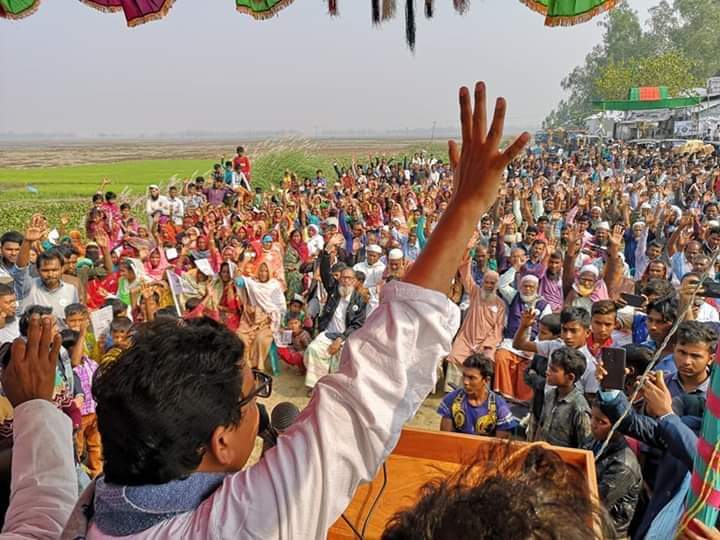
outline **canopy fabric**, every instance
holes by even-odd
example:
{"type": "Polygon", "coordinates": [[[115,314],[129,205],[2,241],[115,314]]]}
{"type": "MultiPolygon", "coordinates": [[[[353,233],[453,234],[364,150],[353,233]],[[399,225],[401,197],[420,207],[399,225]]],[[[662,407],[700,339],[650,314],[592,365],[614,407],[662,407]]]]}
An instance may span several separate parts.
{"type": "Polygon", "coordinates": [[[265,19],[273,16],[293,2],[293,0],[236,0],[236,7],[237,11],[247,14],[256,19],[265,19]]]}
{"type": "Polygon", "coordinates": [[[175,0],[80,0],[85,4],[105,12],[112,12],[121,10],[124,12],[128,26],[133,27],[153,20],[157,20],[164,17],[172,6],[175,0]]]}
{"type": "Polygon", "coordinates": [[[0,16],[11,19],[19,19],[30,15],[36,11],[39,6],[39,0],[0,0],[0,16]]]}
{"type": "Polygon", "coordinates": [[[550,26],[568,26],[577,24],[588,21],[594,17],[611,9],[617,4],[617,0],[519,0],[524,4],[534,11],[545,15],[545,25],[550,26]]]}

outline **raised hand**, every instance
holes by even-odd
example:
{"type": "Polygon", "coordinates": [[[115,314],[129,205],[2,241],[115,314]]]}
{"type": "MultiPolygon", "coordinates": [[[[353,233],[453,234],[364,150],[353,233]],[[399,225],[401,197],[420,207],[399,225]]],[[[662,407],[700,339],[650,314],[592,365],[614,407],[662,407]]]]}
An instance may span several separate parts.
{"type": "Polygon", "coordinates": [[[21,338],[17,338],[12,345],[10,362],[3,371],[2,378],[2,385],[6,395],[13,407],[17,407],[23,403],[36,399],[53,400],[54,386],[57,364],[57,359],[60,351],[61,339],[55,328],[52,316],[40,316],[36,314],[30,318],[27,338],[27,342],[21,338]]]}
{"type": "Polygon", "coordinates": [[[523,327],[527,328],[531,327],[535,323],[537,316],[535,309],[524,310],[521,316],[521,320],[520,322],[523,327]]]}
{"type": "Polygon", "coordinates": [[[519,154],[531,136],[526,132],[518,137],[504,151],[500,151],[499,146],[502,140],[506,105],[504,98],[498,98],[493,119],[489,131],[487,127],[486,100],[486,91],[485,84],[481,82],[475,85],[475,107],[473,111],[468,88],[462,87],[459,95],[462,133],[462,149],[453,141],[449,141],[449,156],[454,172],[454,180],[453,201],[466,205],[479,215],[492,206],[499,190],[504,169],[519,154]]]}
{"type": "Polygon", "coordinates": [[[47,224],[45,219],[42,215],[36,214],[32,216],[30,223],[26,229],[25,234],[25,239],[29,242],[35,242],[41,240],[47,233],[47,224]]]}

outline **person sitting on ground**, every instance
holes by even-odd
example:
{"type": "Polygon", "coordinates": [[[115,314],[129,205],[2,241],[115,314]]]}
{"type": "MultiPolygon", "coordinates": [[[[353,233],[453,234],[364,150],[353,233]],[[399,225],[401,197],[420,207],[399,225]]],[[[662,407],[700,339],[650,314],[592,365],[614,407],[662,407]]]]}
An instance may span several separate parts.
{"type": "Polygon", "coordinates": [[[493,363],[485,354],[477,353],[466,358],[462,364],[463,380],[463,386],[446,395],[443,399],[437,411],[441,416],[440,430],[479,435],[492,436],[503,438],[510,438],[511,431],[517,427],[517,422],[504,399],[490,389],[493,373],[493,363]]]}

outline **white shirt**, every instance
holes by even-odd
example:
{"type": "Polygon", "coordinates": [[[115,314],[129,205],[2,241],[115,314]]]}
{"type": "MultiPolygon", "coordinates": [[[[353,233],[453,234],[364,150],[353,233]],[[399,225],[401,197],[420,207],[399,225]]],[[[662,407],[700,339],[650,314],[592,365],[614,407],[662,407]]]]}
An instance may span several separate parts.
{"type": "Polygon", "coordinates": [[[53,316],[62,321],[65,317],[64,308],[70,304],[79,302],[77,288],[73,285],[61,281],[60,286],[52,291],[48,290],[43,284],[40,278],[35,278],[32,282],[30,291],[26,297],[21,301],[21,311],[32,305],[50,306],[53,310],[53,316]]]}
{"type": "Polygon", "coordinates": [[[353,270],[363,272],[366,277],[364,284],[365,287],[371,290],[375,288],[382,279],[383,274],[386,268],[385,264],[378,260],[375,264],[371,266],[365,260],[354,265],[353,270]]]}
{"type": "Polygon", "coordinates": [[[706,302],[703,302],[700,307],[697,314],[696,320],[700,322],[720,322],[720,316],[715,308],[706,302]]]}
{"type": "Polygon", "coordinates": [[[11,474],[11,491],[10,500],[0,540],[43,539],[58,539],[78,497],[77,478],[73,454],[72,429],[70,418],[48,401],[38,399],[23,403],[14,409],[13,435],[14,439],[11,474]]]}
{"type": "Polygon", "coordinates": [[[345,332],[346,328],[346,314],[350,299],[350,297],[346,298],[341,298],[337,306],[332,318],[325,331],[327,333],[334,333],[341,334],[345,332]]]}
{"type": "Polygon", "coordinates": [[[147,198],[146,207],[146,213],[149,219],[156,210],[160,210],[163,215],[169,215],[169,203],[168,198],[163,195],[159,195],[157,199],[154,200],[150,197],[147,198]]]}
{"type": "Polygon", "coordinates": [[[184,204],[182,200],[178,197],[172,198],[168,197],[167,201],[168,203],[168,213],[172,218],[174,224],[178,225],[182,225],[183,221],[184,213],[184,204]]]}
{"type": "MultiPolygon", "coordinates": [[[[127,536],[125,540],[194,538],[325,539],[329,528],[346,508],[360,483],[372,480],[398,442],[403,425],[412,418],[435,385],[438,359],[449,355],[452,339],[459,327],[459,309],[443,294],[393,280],[383,288],[383,302],[361,328],[352,334],[344,346],[338,372],[321,378],[315,387],[312,399],[299,418],[257,464],[243,471],[228,475],[221,486],[195,510],[167,520],[139,534],[127,536]]],[[[109,538],[91,524],[87,540],[109,538]]],[[[82,510],[78,507],[73,514],[81,519],[82,510]]]]}
{"type": "Polygon", "coordinates": [[[7,342],[12,342],[16,338],[20,336],[19,329],[19,321],[16,317],[11,323],[7,323],[2,327],[0,329],[0,345],[7,342]]]}

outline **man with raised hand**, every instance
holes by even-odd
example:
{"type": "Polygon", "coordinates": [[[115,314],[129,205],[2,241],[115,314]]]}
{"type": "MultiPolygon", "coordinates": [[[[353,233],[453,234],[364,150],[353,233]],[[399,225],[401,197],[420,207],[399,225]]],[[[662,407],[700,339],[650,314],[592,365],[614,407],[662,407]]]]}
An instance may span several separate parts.
{"type": "Polygon", "coordinates": [[[55,539],[59,537],[77,499],[77,479],[73,452],[71,420],[53,402],[57,360],[61,345],[60,336],[54,329],[53,317],[33,315],[30,320],[27,340],[18,337],[12,344],[9,361],[2,374],[3,391],[14,408],[14,440],[12,461],[10,501],[0,539],[55,539]]]}
{"type": "Polygon", "coordinates": [[[447,355],[459,322],[459,311],[446,295],[477,222],[494,202],[505,167],[521,150],[530,136],[525,133],[503,152],[499,150],[505,115],[505,100],[498,100],[492,125],[487,131],[484,83],[476,85],[474,112],[467,88],[460,89],[463,148],[450,142],[450,157],[455,167],[455,193],[427,245],[404,279],[386,284],[379,307],[346,342],[338,372],[319,379],[309,406],[256,466],[242,470],[254,446],[259,414],[255,398],[270,395],[269,378],[242,361],[243,345],[232,332],[208,320],[177,322],[159,320],[144,326],[132,345],[112,366],[99,372],[94,389],[105,460],[105,473],[84,494],[66,528],[64,538],[283,538],[312,539],[325,538],[328,530],[349,503],[360,483],[370,481],[398,442],[403,425],[411,419],[434,386],[438,361],[447,355]]]}

